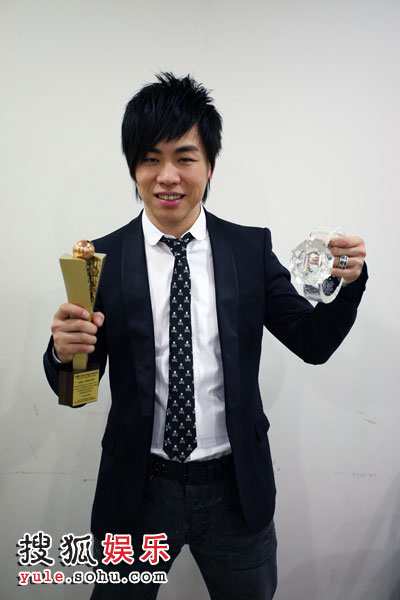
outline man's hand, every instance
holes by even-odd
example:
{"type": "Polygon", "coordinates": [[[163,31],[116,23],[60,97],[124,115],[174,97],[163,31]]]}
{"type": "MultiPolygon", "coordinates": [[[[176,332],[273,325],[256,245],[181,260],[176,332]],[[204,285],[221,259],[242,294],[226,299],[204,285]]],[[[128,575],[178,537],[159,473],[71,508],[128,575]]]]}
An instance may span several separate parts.
{"type": "Polygon", "coordinates": [[[332,275],[339,277],[343,277],[343,284],[350,284],[358,278],[361,272],[366,254],[364,242],[362,239],[356,236],[339,236],[331,239],[328,245],[328,247],[335,258],[334,259],[332,275]],[[348,262],[345,269],[337,268],[339,262],[339,258],[344,255],[348,257],[348,262]]]}
{"type": "Polygon", "coordinates": [[[57,356],[61,362],[66,363],[71,362],[74,354],[82,353],[87,354],[94,352],[95,346],[97,340],[96,336],[97,330],[104,322],[104,315],[100,312],[93,313],[92,318],[92,322],[88,320],[90,316],[88,312],[81,307],[70,303],[63,303],[55,314],[51,329],[53,336],[54,346],[57,356]]]}

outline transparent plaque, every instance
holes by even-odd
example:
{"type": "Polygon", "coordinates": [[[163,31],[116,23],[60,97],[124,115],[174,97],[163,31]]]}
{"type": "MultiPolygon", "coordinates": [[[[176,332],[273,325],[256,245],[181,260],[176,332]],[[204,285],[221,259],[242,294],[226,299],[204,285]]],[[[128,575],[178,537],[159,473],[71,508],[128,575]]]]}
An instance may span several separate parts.
{"type": "Polygon", "coordinates": [[[332,301],[337,295],[341,287],[343,280],[332,275],[333,262],[334,258],[328,247],[330,239],[335,236],[344,235],[343,230],[339,227],[333,228],[331,227],[319,226],[310,234],[309,238],[300,243],[292,252],[291,256],[289,269],[297,282],[303,285],[303,290],[304,294],[308,299],[328,303],[332,301]]]}

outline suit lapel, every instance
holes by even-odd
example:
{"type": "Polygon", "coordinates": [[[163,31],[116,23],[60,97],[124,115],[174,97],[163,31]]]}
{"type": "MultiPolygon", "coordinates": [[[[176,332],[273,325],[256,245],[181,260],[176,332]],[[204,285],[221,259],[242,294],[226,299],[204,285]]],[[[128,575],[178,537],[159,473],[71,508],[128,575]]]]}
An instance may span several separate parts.
{"type": "Polygon", "coordinates": [[[155,387],[155,357],[154,334],[152,312],[142,226],[142,214],[141,214],[129,224],[126,231],[122,253],[122,275],[123,293],[127,323],[134,361],[135,372],[141,407],[142,416],[152,416],[154,411],[155,387]]]}
{"type": "Polygon", "coordinates": [[[240,403],[240,381],[238,327],[239,308],[237,276],[231,238],[223,226],[222,221],[205,210],[213,258],[216,295],[217,314],[222,357],[224,375],[225,397],[226,408],[231,409],[240,403]]]}

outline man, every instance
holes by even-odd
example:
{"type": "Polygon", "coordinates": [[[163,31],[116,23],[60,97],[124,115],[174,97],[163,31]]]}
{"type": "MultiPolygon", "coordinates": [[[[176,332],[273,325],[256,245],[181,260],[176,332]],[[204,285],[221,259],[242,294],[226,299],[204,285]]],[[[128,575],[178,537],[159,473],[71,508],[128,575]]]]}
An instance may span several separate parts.
{"type": "MultiPolygon", "coordinates": [[[[329,246],[335,257],[333,274],[344,277],[345,286],[331,305],[319,304],[314,308],[291,287],[289,275],[272,252],[270,231],[266,229],[241,226],[224,221],[205,211],[203,206],[221,144],[221,119],[205,89],[189,77],[178,79],[168,73],[157,76],[158,81],[141,89],[127,105],[122,128],[123,150],[144,209],[140,216],[117,231],[94,242],[96,251],[108,254],[92,323],[83,309],[67,303],[58,308],[52,327],[53,336],[44,358],[46,373],[53,390],[57,393],[60,364],[70,362],[74,353],[92,353],[103,374],[108,356],[112,405],[102,443],[103,450],[92,516],[96,555],[101,561],[102,543],[107,533],[132,535],[135,563],[119,567],[122,573],[150,567],[141,563],[143,534],[165,533],[168,538],[170,560],[156,566],[166,572],[186,542],[201,571],[212,599],[272,599],[276,586],[276,542],[273,522],[275,490],[267,433],[269,427],[257,385],[263,325],[303,360],[315,364],[327,361],[352,327],[367,278],[364,262],[365,252],[363,241],[356,237],[333,238],[329,246]],[[338,269],[339,256],[349,256],[346,269],[338,269]]],[[[92,598],[156,598],[157,584],[96,585],[92,598]]]]}

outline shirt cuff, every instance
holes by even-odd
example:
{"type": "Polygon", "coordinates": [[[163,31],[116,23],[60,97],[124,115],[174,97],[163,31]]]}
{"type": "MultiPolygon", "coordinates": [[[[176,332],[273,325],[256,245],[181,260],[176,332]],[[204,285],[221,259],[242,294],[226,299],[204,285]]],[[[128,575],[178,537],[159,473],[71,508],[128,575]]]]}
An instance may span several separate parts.
{"type": "Polygon", "coordinates": [[[63,364],[62,361],[60,361],[56,354],[54,346],[52,348],[52,357],[57,365],[59,365],[63,364]]]}

